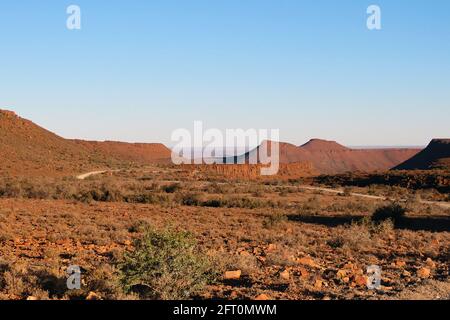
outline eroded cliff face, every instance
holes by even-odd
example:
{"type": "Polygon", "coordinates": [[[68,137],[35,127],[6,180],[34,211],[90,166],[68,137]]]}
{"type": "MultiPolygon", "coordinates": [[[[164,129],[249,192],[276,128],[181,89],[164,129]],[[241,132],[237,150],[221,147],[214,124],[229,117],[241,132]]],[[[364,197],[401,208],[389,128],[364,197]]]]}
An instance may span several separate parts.
{"type": "Polygon", "coordinates": [[[193,165],[185,164],[180,166],[182,169],[190,172],[192,176],[218,178],[222,178],[240,180],[240,179],[247,180],[254,180],[289,179],[293,179],[313,176],[319,174],[318,173],[311,163],[304,162],[298,163],[280,164],[278,172],[276,175],[268,176],[261,175],[261,169],[269,166],[258,164],[233,164],[193,165]]]}

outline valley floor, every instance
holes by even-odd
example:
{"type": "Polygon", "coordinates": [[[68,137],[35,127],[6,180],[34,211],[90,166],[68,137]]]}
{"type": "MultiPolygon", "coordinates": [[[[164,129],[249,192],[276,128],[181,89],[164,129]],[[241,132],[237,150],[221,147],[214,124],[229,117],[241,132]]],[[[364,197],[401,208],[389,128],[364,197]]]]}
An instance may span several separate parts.
{"type": "Polygon", "coordinates": [[[431,204],[413,203],[405,219],[395,227],[388,222],[375,227],[364,219],[386,201],[304,189],[294,185],[268,185],[250,182],[239,184],[204,181],[185,181],[174,186],[152,171],[157,180],[148,180],[149,173],[139,172],[117,173],[116,177],[91,177],[80,183],[104,185],[109,182],[137,181],[155,189],[162,203],[131,203],[120,198],[98,201],[74,199],[33,199],[12,197],[0,199],[0,299],[25,299],[31,296],[41,299],[62,299],[85,298],[91,293],[103,299],[133,299],[138,297],[123,293],[117,281],[117,263],[125,252],[133,249],[133,241],[142,235],[142,225],[158,229],[187,230],[193,234],[201,252],[208,256],[218,274],[216,281],[197,293],[193,298],[210,299],[253,299],[264,294],[268,299],[449,299],[450,211],[431,204]],[[66,268],[72,264],[82,267],[82,290],[70,291],[66,288],[66,268]],[[372,265],[380,266],[382,271],[381,289],[368,290],[366,268],[372,265]],[[240,279],[226,280],[223,275],[232,270],[241,270],[240,279]],[[202,202],[175,199],[194,198],[192,193],[199,193],[202,202]]]}

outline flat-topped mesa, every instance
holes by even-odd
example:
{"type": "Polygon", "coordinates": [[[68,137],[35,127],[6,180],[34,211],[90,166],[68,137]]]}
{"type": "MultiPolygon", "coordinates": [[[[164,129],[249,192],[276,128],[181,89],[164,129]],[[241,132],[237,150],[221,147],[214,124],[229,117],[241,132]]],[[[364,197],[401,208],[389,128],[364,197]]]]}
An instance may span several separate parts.
{"type": "MultiPolygon", "coordinates": [[[[334,141],[330,141],[321,139],[313,139],[301,146],[279,142],[279,163],[293,163],[297,162],[306,163],[311,163],[316,170],[322,174],[331,174],[342,173],[352,171],[362,171],[366,172],[375,171],[387,170],[403,162],[418,153],[421,149],[412,149],[408,148],[402,149],[371,149],[363,150],[347,148],[334,141]]],[[[261,147],[267,146],[267,140],[259,147],[248,152],[244,155],[236,158],[238,161],[247,163],[249,159],[260,159],[257,154],[261,147]]],[[[269,145],[269,153],[271,156],[270,143],[269,145]]]]}
{"type": "Polygon", "coordinates": [[[161,143],[131,143],[115,141],[96,141],[72,140],[77,144],[93,152],[103,154],[114,158],[118,158],[122,160],[143,163],[151,163],[155,162],[158,163],[162,162],[166,163],[170,162],[171,156],[171,150],[161,143]]]}
{"type": "Polygon", "coordinates": [[[303,149],[310,151],[346,151],[350,150],[349,148],[345,147],[334,141],[330,141],[321,139],[311,139],[311,140],[304,144],[299,147],[303,149]]]}
{"type": "Polygon", "coordinates": [[[448,148],[450,144],[450,139],[444,138],[439,138],[435,139],[432,139],[432,140],[429,145],[429,147],[433,147],[442,146],[446,148],[448,148]]]}

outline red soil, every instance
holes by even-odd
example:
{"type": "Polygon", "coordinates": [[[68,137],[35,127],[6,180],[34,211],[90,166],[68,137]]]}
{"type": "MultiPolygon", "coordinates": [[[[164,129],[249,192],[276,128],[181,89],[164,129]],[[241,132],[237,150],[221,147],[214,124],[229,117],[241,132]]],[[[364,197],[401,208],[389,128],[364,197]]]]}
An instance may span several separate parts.
{"type": "Polygon", "coordinates": [[[14,112],[0,110],[0,175],[8,174],[11,175],[46,175],[50,173],[57,175],[78,171],[100,162],[91,158],[89,153],[72,142],[62,138],[38,126],[31,121],[20,118],[14,112]]]}

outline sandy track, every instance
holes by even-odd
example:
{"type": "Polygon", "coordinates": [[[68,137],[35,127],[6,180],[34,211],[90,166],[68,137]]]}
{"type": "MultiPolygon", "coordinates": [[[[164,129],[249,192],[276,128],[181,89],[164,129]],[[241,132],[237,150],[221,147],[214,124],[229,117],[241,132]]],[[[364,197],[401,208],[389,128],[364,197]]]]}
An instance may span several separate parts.
{"type": "MultiPolygon", "coordinates": [[[[327,192],[329,193],[340,194],[344,193],[344,190],[319,187],[309,186],[302,185],[298,187],[305,190],[318,191],[327,192]]],[[[369,199],[376,200],[380,200],[382,201],[389,200],[390,198],[379,196],[370,195],[358,193],[350,193],[351,196],[369,199]]],[[[100,171],[94,171],[83,174],[76,177],[77,179],[82,180],[94,175],[102,174],[108,172],[116,172],[119,170],[102,170],[100,171]]],[[[450,208],[450,203],[446,202],[429,201],[423,200],[418,201],[423,204],[437,205],[443,208],[450,208]]],[[[406,199],[391,199],[397,201],[406,202],[406,199]]],[[[176,183],[181,183],[181,181],[170,181],[176,183]]]]}
{"type": "MultiPolygon", "coordinates": [[[[344,193],[344,190],[331,189],[319,187],[305,186],[299,186],[299,188],[307,190],[319,191],[338,194],[344,193]]],[[[376,200],[389,200],[390,198],[379,196],[368,195],[359,193],[350,193],[351,196],[364,198],[376,200]]],[[[436,205],[440,206],[444,208],[450,208],[450,203],[446,202],[429,201],[423,200],[418,201],[423,204],[436,205]]],[[[397,200],[402,202],[406,202],[406,200],[402,199],[397,199],[397,200]]]]}
{"type": "Polygon", "coordinates": [[[100,171],[94,171],[86,173],[76,176],[77,179],[82,180],[83,180],[91,176],[101,174],[108,172],[107,170],[102,170],[100,171]]]}

